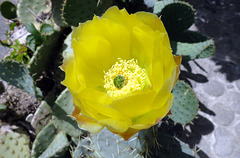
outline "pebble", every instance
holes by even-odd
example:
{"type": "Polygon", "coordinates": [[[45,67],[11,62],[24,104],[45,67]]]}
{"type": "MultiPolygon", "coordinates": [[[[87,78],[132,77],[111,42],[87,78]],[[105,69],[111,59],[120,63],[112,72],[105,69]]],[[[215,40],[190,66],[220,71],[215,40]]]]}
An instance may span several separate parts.
{"type": "Polygon", "coordinates": [[[226,97],[230,106],[232,109],[234,111],[238,114],[240,114],[240,93],[235,91],[229,91],[226,95],[226,97]]]}
{"type": "Polygon", "coordinates": [[[216,140],[216,141],[213,146],[213,149],[216,154],[221,157],[226,157],[231,155],[233,151],[235,142],[234,141],[234,137],[231,135],[233,134],[224,128],[220,127],[216,129],[215,129],[214,133],[216,140]]]}
{"type": "MultiPolygon", "coordinates": [[[[240,123],[238,123],[235,128],[235,131],[240,141],[240,123]]],[[[239,156],[240,156],[240,155],[239,154],[239,156]]]]}
{"type": "Polygon", "coordinates": [[[240,92],[240,79],[235,82],[238,89],[240,92]]]}
{"type": "Polygon", "coordinates": [[[212,96],[218,97],[222,95],[224,92],[224,88],[223,84],[216,80],[210,80],[209,82],[205,84],[203,90],[208,94],[212,96]]]}
{"type": "Polygon", "coordinates": [[[213,108],[214,114],[215,112],[215,117],[213,118],[215,122],[221,125],[226,126],[227,126],[233,121],[234,117],[234,113],[229,107],[224,104],[220,103],[215,103],[212,108],[213,108]]]}

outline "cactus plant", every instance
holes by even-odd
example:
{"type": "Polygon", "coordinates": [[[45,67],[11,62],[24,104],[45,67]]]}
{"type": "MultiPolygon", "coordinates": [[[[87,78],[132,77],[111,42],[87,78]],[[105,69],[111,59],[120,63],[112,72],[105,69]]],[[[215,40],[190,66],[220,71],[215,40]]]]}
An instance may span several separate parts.
{"type": "Polygon", "coordinates": [[[63,18],[62,17],[62,5],[64,2],[64,0],[51,0],[52,2],[52,7],[53,5],[52,12],[52,17],[53,21],[60,27],[64,27],[68,25],[65,23],[63,18]]]}
{"type": "MultiPolygon", "coordinates": [[[[64,39],[68,33],[69,26],[78,26],[80,22],[84,22],[92,18],[95,14],[99,16],[112,4],[112,0],[88,0],[84,1],[66,0],[20,0],[17,9],[17,15],[21,23],[25,24],[28,30],[31,34],[27,39],[29,45],[35,36],[42,38],[42,42],[33,49],[34,53],[28,65],[29,70],[26,69],[25,65],[12,61],[0,61],[0,78],[19,88],[27,92],[33,96],[36,96],[36,91],[34,87],[33,80],[41,79],[44,72],[50,72],[55,75],[49,76],[55,84],[50,90],[44,91],[44,99],[34,114],[30,120],[32,126],[36,135],[31,151],[31,157],[69,157],[69,151],[71,147],[71,156],[75,158],[84,157],[120,157],[134,158],[153,157],[161,157],[165,158],[172,157],[181,157],[188,158],[196,156],[193,150],[184,143],[179,140],[176,135],[170,135],[165,127],[170,128],[185,125],[191,122],[196,117],[199,105],[196,96],[190,86],[183,81],[179,81],[173,91],[174,99],[170,117],[162,120],[164,127],[158,124],[148,129],[141,130],[128,140],[123,139],[117,135],[110,132],[105,128],[100,133],[96,134],[88,133],[79,128],[77,122],[69,116],[73,112],[74,108],[71,95],[68,89],[62,90],[63,88],[59,86],[64,74],[55,68],[61,64],[59,56],[64,56],[68,53],[73,53],[71,45],[71,33],[64,39]],[[32,77],[28,75],[30,70],[32,77]],[[29,22],[34,25],[28,25],[29,22]],[[61,30],[57,32],[53,30],[61,30]],[[55,24],[58,25],[56,29],[55,24]],[[62,94],[58,95],[62,91],[62,94]]],[[[154,11],[162,20],[170,37],[173,52],[177,55],[183,55],[184,61],[207,57],[213,54],[214,50],[214,45],[213,40],[197,32],[186,30],[193,24],[195,11],[188,3],[176,0],[158,0],[154,7],[154,11]]],[[[29,146],[29,138],[24,135],[12,131],[4,134],[0,133],[0,156],[8,157],[14,157],[13,153],[17,153],[21,144],[23,150],[18,152],[23,157],[30,157],[29,146]],[[11,138],[19,138],[17,145],[9,136],[14,134],[11,138]],[[5,156],[5,150],[9,149],[10,151],[5,156]]],[[[115,4],[122,6],[128,6],[127,9],[132,13],[143,8],[132,8],[132,5],[143,3],[136,0],[115,0],[115,4]]],[[[0,104],[0,112],[10,107],[0,104]]],[[[0,93],[5,90],[0,89],[0,93]]]]}
{"type": "Polygon", "coordinates": [[[24,134],[22,134],[15,132],[8,130],[10,131],[4,131],[0,130],[0,157],[3,158],[13,158],[22,157],[26,158],[30,157],[30,152],[29,148],[30,146],[30,141],[28,136],[24,134]]]}
{"type": "Polygon", "coordinates": [[[33,158],[38,157],[50,157],[56,155],[57,156],[64,154],[69,144],[68,140],[66,136],[63,132],[60,131],[60,133],[51,121],[45,128],[41,130],[34,141],[32,150],[32,154],[31,154],[33,158]]]}
{"type": "Polygon", "coordinates": [[[16,6],[12,3],[8,1],[3,1],[1,4],[0,9],[2,16],[8,19],[13,19],[17,17],[16,12],[16,6]]]}
{"type": "Polygon", "coordinates": [[[211,39],[203,42],[194,43],[190,43],[174,42],[175,41],[171,42],[171,43],[173,51],[174,54],[179,55],[183,55],[183,60],[187,60],[185,61],[192,60],[198,58],[205,58],[210,56],[213,55],[213,54],[215,50],[214,41],[211,39]]]}
{"type": "Polygon", "coordinates": [[[25,65],[12,60],[5,60],[7,61],[2,60],[1,62],[0,60],[0,78],[12,85],[23,90],[24,91],[28,93],[32,96],[35,96],[35,89],[32,77],[29,74],[29,72],[25,65]]]}
{"type": "Polygon", "coordinates": [[[32,119],[31,122],[32,127],[34,128],[36,133],[40,133],[38,132],[45,127],[51,118],[51,114],[52,112],[51,108],[46,101],[42,101],[41,103],[34,114],[32,119]]]}
{"type": "Polygon", "coordinates": [[[72,26],[78,26],[80,22],[84,22],[92,18],[94,14],[101,15],[111,4],[111,0],[92,0],[80,1],[68,0],[64,0],[63,7],[63,17],[66,23],[72,26]],[[80,15],[81,16],[76,16],[76,15],[80,15]]]}
{"type": "Polygon", "coordinates": [[[167,31],[170,37],[170,39],[172,39],[180,33],[178,32],[182,32],[189,28],[193,23],[194,21],[195,10],[192,7],[192,6],[187,3],[179,1],[168,0],[166,1],[162,1],[156,2],[154,9],[154,13],[158,14],[157,15],[161,16],[161,20],[162,20],[167,31]]]}
{"type": "Polygon", "coordinates": [[[48,18],[47,15],[51,10],[52,9],[51,2],[50,0],[20,0],[17,6],[17,15],[21,23],[25,24],[29,23],[29,22],[34,24],[35,26],[35,27],[39,28],[39,27],[42,22],[46,22],[45,20],[48,18]]]}
{"type": "Polygon", "coordinates": [[[173,105],[171,109],[172,115],[169,115],[169,116],[174,122],[179,123],[184,125],[185,124],[189,123],[196,117],[198,110],[199,104],[196,96],[194,92],[190,86],[186,83],[183,81],[178,81],[178,82],[173,91],[174,98],[173,101],[173,105]]]}
{"type": "MultiPolygon", "coordinates": [[[[92,135],[90,138],[90,142],[91,142],[89,146],[84,146],[87,147],[91,152],[92,150],[92,156],[98,158],[106,157],[131,158],[142,158],[143,156],[141,155],[144,151],[145,148],[141,148],[136,149],[137,144],[138,146],[139,144],[138,139],[138,134],[136,134],[133,138],[128,141],[124,141],[124,139],[110,132],[106,129],[103,129],[101,132],[96,135],[92,135]],[[136,147],[133,147],[131,146],[135,146],[136,147]]],[[[139,145],[146,145],[143,143],[139,145]]]]}
{"type": "Polygon", "coordinates": [[[58,49],[56,48],[59,41],[58,40],[58,39],[61,34],[61,32],[55,32],[50,35],[45,38],[47,38],[45,42],[39,47],[38,47],[30,61],[28,65],[30,73],[31,73],[34,79],[38,79],[42,74],[42,72],[46,70],[50,65],[47,63],[51,62],[52,58],[54,58],[54,56],[53,55],[58,53],[58,49]]]}
{"type": "Polygon", "coordinates": [[[71,136],[78,137],[83,134],[82,133],[82,132],[78,126],[77,121],[72,118],[69,117],[68,115],[69,115],[73,112],[74,108],[74,106],[72,100],[72,96],[68,89],[65,89],[60,95],[57,99],[53,108],[53,117],[54,123],[58,129],[59,129],[65,132],[71,136]]]}
{"type": "Polygon", "coordinates": [[[171,158],[179,157],[180,158],[199,158],[195,151],[189,148],[189,146],[183,142],[177,139],[177,138],[167,134],[166,132],[162,130],[158,130],[158,135],[157,139],[159,147],[154,149],[156,150],[151,153],[153,153],[151,157],[171,158]]]}

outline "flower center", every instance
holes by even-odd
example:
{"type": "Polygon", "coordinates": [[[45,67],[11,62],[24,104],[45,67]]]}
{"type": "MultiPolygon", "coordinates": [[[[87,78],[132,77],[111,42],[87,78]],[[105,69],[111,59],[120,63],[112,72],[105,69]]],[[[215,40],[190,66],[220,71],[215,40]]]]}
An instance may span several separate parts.
{"type": "Polygon", "coordinates": [[[104,88],[107,89],[107,93],[114,98],[118,99],[123,97],[135,91],[139,90],[143,90],[145,86],[147,76],[146,71],[145,69],[139,67],[137,63],[138,62],[133,59],[129,60],[125,60],[119,59],[118,60],[108,71],[109,72],[104,72],[104,88]]]}
{"type": "Polygon", "coordinates": [[[126,78],[122,75],[118,75],[114,78],[113,82],[116,88],[120,89],[124,87],[122,86],[124,86],[126,82],[126,78]]]}

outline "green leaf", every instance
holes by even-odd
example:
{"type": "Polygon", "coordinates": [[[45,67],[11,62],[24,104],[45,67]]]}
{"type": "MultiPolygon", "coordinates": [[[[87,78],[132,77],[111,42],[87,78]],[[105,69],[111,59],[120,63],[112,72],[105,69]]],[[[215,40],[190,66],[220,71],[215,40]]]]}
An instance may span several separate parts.
{"type": "Polygon", "coordinates": [[[0,104],[0,112],[2,112],[6,110],[7,108],[7,106],[2,104],[0,104]]]}
{"type": "Polygon", "coordinates": [[[40,32],[44,34],[46,33],[50,33],[54,31],[54,29],[51,25],[47,24],[43,24],[40,29],[40,32]]]}
{"type": "Polygon", "coordinates": [[[10,26],[10,30],[14,30],[14,28],[16,25],[16,23],[10,23],[9,28],[10,26]]]}
{"type": "Polygon", "coordinates": [[[4,3],[3,1],[0,7],[2,16],[5,17],[5,18],[10,20],[13,19],[17,17],[16,12],[16,6],[12,3],[8,1],[4,1],[4,3]]]}
{"type": "Polygon", "coordinates": [[[32,23],[27,23],[26,26],[27,31],[30,33],[35,34],[39,34],[39,32],[38,31],[32,23]]]}

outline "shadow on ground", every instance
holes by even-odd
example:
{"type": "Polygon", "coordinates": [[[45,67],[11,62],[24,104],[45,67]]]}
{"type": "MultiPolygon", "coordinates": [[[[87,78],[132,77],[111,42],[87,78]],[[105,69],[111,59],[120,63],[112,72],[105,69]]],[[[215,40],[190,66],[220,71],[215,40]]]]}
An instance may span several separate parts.
{"type": "Polygon", "coordinates": [[[239,47],[240,39],[240,0],[205,0],[201,1],[191,0],[185,0],[193,5],[197,13],[195,23],[200,32],[204,33],[210,37],[214,39],[216,46],[216,52],[212,59],[216,64],[221,66],[219,72],[226,74],[227,80],[232,81],[240,79],[240,51],[239,47]]]}

